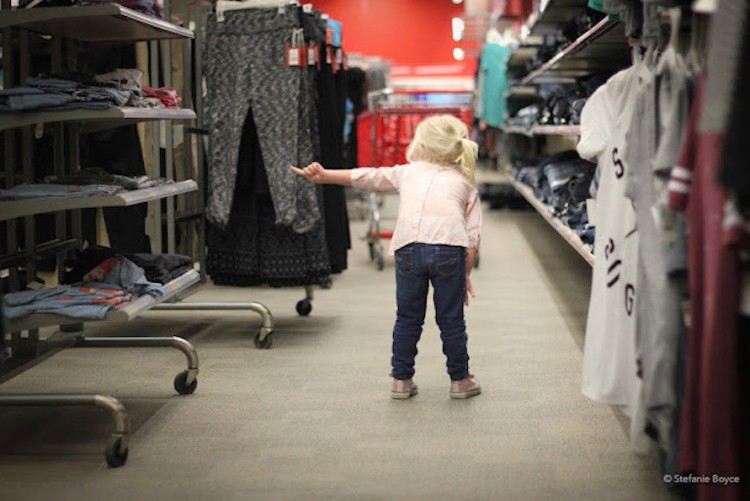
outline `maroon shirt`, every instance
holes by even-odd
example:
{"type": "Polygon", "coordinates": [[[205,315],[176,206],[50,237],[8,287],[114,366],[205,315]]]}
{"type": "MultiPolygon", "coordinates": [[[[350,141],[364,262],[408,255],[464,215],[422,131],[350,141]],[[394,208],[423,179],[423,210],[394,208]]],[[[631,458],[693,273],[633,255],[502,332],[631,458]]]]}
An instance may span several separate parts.
{"type": "Polygon", "coordinates": [[[700,500],[738,500],[742,498],[739,484],[724,485],[713,482],[713,474],[725,477],[740,477],[740,481],[750,481],[742,477],[742,433],[741,400],[738,338],[739,264],[736,222],[726,210],[728,195],[718,183],[719,162],[722,155],[724,134],[699,132],[697,126],[705,84],[700,79],[679,158],[670,182],[670,207],[685,212],[688,220],[689,277],[691,302],[686,385],[680,432],[680,471],[710,479],[696,483],[700,500]]]}

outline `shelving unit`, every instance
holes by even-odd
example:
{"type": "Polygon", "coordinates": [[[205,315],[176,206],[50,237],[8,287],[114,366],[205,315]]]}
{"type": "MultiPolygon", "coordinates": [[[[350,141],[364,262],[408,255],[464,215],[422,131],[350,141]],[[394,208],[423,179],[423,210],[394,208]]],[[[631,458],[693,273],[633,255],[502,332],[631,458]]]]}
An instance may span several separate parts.
{"type": "Polygon", "coordinates": [[[593,266],[594,258],[590,246],[582,242],[579,236],[570,228],[552,214],[548,207],[535,196],[532,189],[526,185],[511,178],[510,183],[544,218],[591,266],[593,266]]]}
{"type": "MultiPolygon", "coordinates": [[[[606,17],[540,67],[527,75],[522,80],[523,84],[572,81],[576,78],[600,72],[613,71],[621,68],[629,63],[629,50],[625,41],[624,25],[618,21],[612,21],[606,17]]],[[[582,7],[579,3],[578,10],[582,7]]]]}
{"type": "MultiPolygon", "coordinates": [[[[150,17],[116,4],[28,9],[10,9],[8,0],[2,0],[3,8],[0,12],[0,27],[3,31],[4,53],[9,60],[4,78],[5,87],[19,85],[28,74],[30,54],[29,31],[51,38],[52,71],[75,70],[78,46],[65,44],[68,54],[63,53],[63,39],[89,43],[105,43],[110,44],[195,38],[191,31],[163,20],[150,17]],[[14,60],[18,46],[20,74],[16,74],[14,60]]],[[[22,128],[20,151],[24,178],[32,179],[34,175],[30,154],[30,126],[47,123],[59,124],[53,129],[55,174],[63,174],[78,167],[78,134],[82,131],[145,121],[193,120],[197,115],[190,109],[113,108],[106,110],[84,110],[0,113],[0,131],[4,131],[6,169],[7,179],[14,179],[16,143],[10,129],[22,128]]],[[[104,196],[15,200],[0,202],[0,220],[8,220],[8,248],[18,248],[17,224],[23,223],[26,250],[20,256],[26,259],[27,272],[33,274],[37,253],[46,246],[55,252],[64,252],[70,249],[65,216],[56,218],[57,240],[38,245],[34,233],[34,214],[75,211],[82,208],[128,206],[172,197],[199,189],[195,181],[187,180],[155,187],[104,196]]],[[[37,351],[77,347],[170,347],[183,351],[189,366],[174,378],[174,389],[181,394],[190,394],[197,388],[198,358],[196,351],[188,341],[177,337],[125,337],[97,338],[87,337],[83,331],[83,320],[54,314],[33,314],[6,322],[9,332],[29,331],[29,341],[38,345],[37,351]],[[37,328],[60,326],[60,331],[44,341],[39,339],[37,328]]],[[[121,466],[127,461],[130,427],[126,410],[115,398],[103,395],[0,395],[0,406],[35,405],[75,405],[96,406],[110,411],[116,427],[105,449],[106,462],[112,467],[121,466]]],[[[201,280],[199,271],[191,270],[163,286],[163,295],[157,298],[148,295],[139,297],[106,315],[102,321],[128,321],[175,297],[201,280]]],[[[166,177],[172,178],[172,131],[169,127],[166,133],[166,177]]],[[[167,203],[167,225],[174,223],[174,207],[167,203]]],[[[159,64],[153,59],[151,66],[152,79],[159,72],[159,64]]],[[[170,59],[168,55],[161,61],[171,74],[170,59]]],[[[4,260],[15,264],[21,257],[13,255],[4,260]]],[[[73,235],[77,234],[72,216],[73,235]]],[[[15,372],[26,370],[22,365],[15,372]]],[[[63,262],[58,255],[58,267],[63,262]]]]}
{"type": "Polygon", "coordinates": [[[534,136],[543,135],[580,136],[580,126],[576,125],[535,125],[529,128],[518,126],[506,126],[502,129],[509,134],[522,134],[530,137],[534,136]]]}
{"type": "Polygon", "coordinates": [[[102,196],[45,198],[38,198],[18,200],[0,201],[0,220],[6,220],[31,215],[77,209],[103,207],[116,207],[129,206],[198,190],[198,184],[192,179],[140,190],[126,191],[112,195],[102,196]]]}
{"type": "Polygon", "coordinates": [[[548,0],[542,11],[540,12],[531,26],[531,34],[538,35],[555,34],[559,32],[561,26],[585,9],[586,5],[586,0],[548,0]]]}
{"type": "MultiPolygon", "coordinates": [[[[143,295],[124,305],[118,309],[109,311],[103,320],[86,320],[86,322],[105,321],[129,321],[138,317],[158,304],[166,301],[200,281],[200,274],[195,270],[191,270],[179,277],[163,285],[163,296],[156,297],[148,295],[143,295]]],[[[21,331],[44,327],[79,323],[83,320],[57,314],[39,313],[8,321],[8,328],[12,331],[21,331]]]]}
{"type": "Polygon", "coordinates": [[[194,38],[194,32],[173,24],[112,3],[113,4],[64,7],[51,7],[28,9],[12,9],[0,11],[0,28],[20,28],[55,37],[95,43],[127,43],[178,38],[194,38]]]}
{"type": "Polygon", "coordinates": [[[90,110],[82,109],[76,110],[54,111],[0,112],[0,130],[5,130],[13,128],[46,123],[58,123],[63,122],[83,124],[83,132],[87,130],[86,126],[100,128],[104,125],[111,127],[117,127],[129,123],[160,120],[191,120],[196,118],[195,111],[187,109],[145,108],[131,107],[115,107],[105,110],[90,110]]]}

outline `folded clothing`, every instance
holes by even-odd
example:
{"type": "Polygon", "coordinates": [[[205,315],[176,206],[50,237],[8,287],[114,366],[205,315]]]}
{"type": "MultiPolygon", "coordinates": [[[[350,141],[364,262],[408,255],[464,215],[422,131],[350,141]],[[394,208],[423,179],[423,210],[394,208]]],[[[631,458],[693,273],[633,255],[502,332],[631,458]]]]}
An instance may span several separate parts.
{"type": "Polygon", "coordinates": [[[134,190],[148,188],[173,182],[164,178],[151,178],[147,176],[127,176],[116,174],[111,174],[100,168],[93,167],[82,169],[77,172],[61,176],[47,176],[44,181],[77,185],[102,184],[120,186],[128,190],[134,190]]]}
{"type": "Polygon", "coordinates": [[[115,285],[135,294],[139,296],[144,294],[148,294],[154,296],[159,296],[163,295],[163,291],[160,285],[149,281],[146,279],[144,270],[128,259],[121,256],[114,256],[103,261],[86,273],[83,277],[84,282],[91,282],[99,284],[108,284],[115,285]]]}
{"type": "Polygon", "coordinates": [[[6,190],[0,190],[0,200],[12,200],[42,198],[76,198],[100,195],[111,195],[123,190],[122,186],[107,185],[101,184],[79,185],[55,184],[41,183],[43,184],[30,184],[18,185],[6,190]]]}
{"type": "MultiPolygon", "coordinates": [[[[164,284],[178,277],[193,268],[193,262],[191,257],[177,254],[155,254],[137,253],[124,256],[143,269],[145,277],[149,282],[164,284]]],[[[76,252],[75,258],[65,263],[68,268],[64,276],[64,282],[69,283],[79,282],[84,279],[84,276],[101,263],[111,258],[121,256],[115,250],[104,246],[94,245],[76,252]]]]}
{"type": "Polygon", "coordinates": [[[108,311],[118,308],[132,299],[132,294],[124,290],[116,288],[93,287],[80,285],[46,289],[34,289],[11,293],[3,295],[3,313],[5,317],[10,319],[22,317],[34,313],[53,313],[81,319],[103,319],[108,311]]]}

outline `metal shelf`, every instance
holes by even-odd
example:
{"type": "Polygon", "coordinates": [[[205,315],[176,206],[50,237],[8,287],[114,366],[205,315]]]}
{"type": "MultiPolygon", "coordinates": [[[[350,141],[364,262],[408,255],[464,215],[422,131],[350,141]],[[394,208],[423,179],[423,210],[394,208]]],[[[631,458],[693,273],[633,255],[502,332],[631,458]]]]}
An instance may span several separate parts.
{"type": "Polygon", "coordinates": [[[546,5],[543,11],[540,12],[530,31],[534,35],[555,34],[559,32],[561,26],[585,10],[587,6],[587,0],[549,0],[546,5]]]}
{"type": "Polygon", "coordinates": [[[630,64],[630,54],[625,35],[624,25],[618,21],[614,21],[604,18],[588,31],[548,61],[522,79],[522,84],[572,81],[576,78],[600,72],[620,70],[630,64]]]}
{"type": "Polygon", "coordinates": [[[528,136],[543,135],[551,135],[574,136],[580,135],[580,125],[535,125],[530,128],[527,128],[519,126],[506,126],[502,129],[509,134],[520,134],[528,136]]]}
{"type": "Polygon", "coordinates": [[[197,190],[197,184],[193,179],[139,190],[126,191],[112,195],[83,197],[33,198],[29,199],[0,201],[0,220],[5,220],[37,214],[54,212],[66,210],[87,208],[106,207],[128,206],[172,196],[197,190]]]}
{"type": "Polygon", "coordinates": [[[129,321],[141,315],[158,304],[168,300],[196,283],[200,280],[200,274],[195,270],[191,270],[179,277],[163,285],[164,296],[156,297],[148,295],[141,296],[118,309],[109,311],[103,320],[72,318],[64,315],[41,313],[33,314],[8,321],[8,332],[22,331],[50,326],[85,323],[99,321],[129,321]]]}
{"type": "Polygon", "coordinates": [[[100,123],[115,126],[137,121],[172,120],[191,120],[196,118],[195,112],[189,109],[146,108],[131,107],[115,107],[105,110],[92,110],[82,109],[57,111],[0,112],[0,130],[39,124],[57,122],[100,123]]]}
{"type": "Polygon", "coordinates": [[[47,35],[89,42],[133,42],[177,38],[195,38],[192,31],[173,24],[112,3],[103,5],[50,7],[29,9],[13,9],[0,11],[0,28],[17,27],[47,35]]]}
{"type": "Polygon", "coordinates": [[[524,184],[513,179],[509,179],[511,184],[547,221],[592,267],[595,259],[589,245],[582,242],[580,238],[574,231],[553,215],[546,205],[536,198],[531,188],[524,184]]]}

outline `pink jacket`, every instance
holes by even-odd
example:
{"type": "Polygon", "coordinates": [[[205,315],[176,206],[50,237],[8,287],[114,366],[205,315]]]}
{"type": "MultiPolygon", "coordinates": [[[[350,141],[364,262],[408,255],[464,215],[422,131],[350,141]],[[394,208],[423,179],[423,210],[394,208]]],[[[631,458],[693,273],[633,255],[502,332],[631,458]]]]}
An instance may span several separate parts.
{"type": "Polygon", "coordinates": [[[451,245],[473,248],[478,247],[482,220],[480,202],[477,190],[456,168],[420,162],[390,167],[353,169],[351,175],[352,187],[380,192],[398,191],[400,195],[398,218],[388,253],[392,255],[401,247],[414,242],[451,245]]]}

